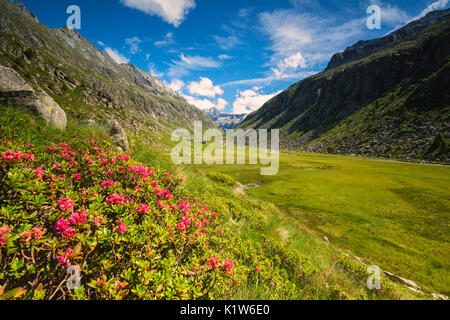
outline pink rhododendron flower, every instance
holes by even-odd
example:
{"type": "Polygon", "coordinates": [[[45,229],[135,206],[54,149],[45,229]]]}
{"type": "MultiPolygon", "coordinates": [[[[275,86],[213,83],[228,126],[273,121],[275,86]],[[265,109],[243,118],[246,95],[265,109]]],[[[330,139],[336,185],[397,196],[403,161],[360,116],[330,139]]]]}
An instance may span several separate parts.
{"type": "Polygon", "coordinates": [[[39,167],[39,169],[38,167],[35,171],[35,177],[40,178],[42,178],[44,173],[44,170],[43,169],[39,167]]]}
{"type": "Polygon", "coordinates": [[[0,245],[4,245],[6,242],[6,235],[10,233],[11,232],[11,228],[6,225],[2,225],[4,226],[0,227],[0,245]]]}
{"type": "Polygon", "coordinates": [[[225,273],[227,273],[231,272],[234,266],[234,264],[232,260],[226,259],[225,259],[223,263],[223,267],[225,268],[225,273]]]}
{"type": "Polygon", "coordinates": [[[56,224],[54,228],[54,230],[55,232],[60,234],[66,239],[70,239],[74,237],[77,233],[77,230],[71,228],[71,222],[62,218],[56,224]]]}
{"type": "Polygon", "coordinates": [[[97,153],[101,151],[101,148],[99,147],[93,147],[93,151],[95,151],[97,153]]]}
{"type": "Polygon", "coordinates": [[[127,230],[127,225],[119,220],[117,220],[116,223],[117,224],[116,229],[120,234],[124,234],[127,230]]]}
{"type": "Polygon", "coordinates": [[[109,204],[113,204],[124,205],[125,201],[126,201],[126,197],[124,196],[119,195],[114,193],[111,197],[107,198],[106,201],[109,204]]]}
{"type": "Polygon", "coordinates": [[[138,207],[137,212],[138,213],[145,214],[149,212],[149,208],[148,205],[144,204],[142,204],[138,207]]]}
{"type": "Polygon", "coordinates": [[[66,253],[61,256],[57,256],[58,260],[59,258],[59,263],[63,265],[65,264],[68,268],[71,265],[69,259],[72,255],[73,253],[73,249],[69,248],[67,248],[66,253]]]}
{"type": "Polygon", "coordinates": [[[61,198],[63,199],[59,199],[58,204],[61,210],[64,211],[72,210],[74,206],[74,201],[73,201],[69,198],[61,198]]]}
{"type": "Polygon", "coordinates": [[[77,213],[73,213],[69,218],[69,220],[68,220],[71,225],[77,225],[85,223],[87,221],[87,217],[86,214],[82,213],[82,214],[77,213]]]}
{"type": "Polygon", "coordinates": [[[106,180],[108,181],[103,181],[101,185],[102,188],[113,187],[115,186],[115,182],[111,180],[106,180]]]}
{"type": "Polygon", "coordinates": [[[40,239],[44,234],[44,230],[40,227],[36,227],[34,230],[34,236],[36,239],[40,239]]]}
{"type": "Polygon", "coordinates": [[[32,238],[33,233],[30,230],[28,231],[23,232],[22,236],[22,240],[26,243],[30,242],[32,238]]]}
{"type": "Polygon", "coordinates": [[[217,268],[219,264],[219,259],[215,256],[214,256],[210,258],[208,265],[211,268],[217,268]]]}
{"type": "Polygon", "coordinates": [[[59,145],[60,147],[65,149],[69,149],[71,147],[65,142],[61,142],[59,145]]]}
{"type": "Polygon", "coordinates": [[[75,173],[73,177],[74,180],[79,181],[81,180],[81,176],[80,173],[75,173]]]}
{"type": "Polygon", "coordinates": [[[95,217],[94,220],[94,225],[98,227],[105,221],[104,218],[100,217],[95,217]]]}
{"type": "Polygon", "coordinates": [[[185,224],[181,222],[182,223],[177,224],[176,227],[180,232],[185,233],[186,231],[186,226],[185,224]]]}

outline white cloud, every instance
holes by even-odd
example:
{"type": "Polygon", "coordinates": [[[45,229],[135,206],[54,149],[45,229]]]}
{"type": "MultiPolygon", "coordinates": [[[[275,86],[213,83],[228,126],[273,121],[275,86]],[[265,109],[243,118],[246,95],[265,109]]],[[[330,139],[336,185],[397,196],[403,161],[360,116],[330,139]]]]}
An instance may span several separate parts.
{"type": "Polygon", "coordinates": [[[305,68],[306,66],[306,62],[300,52],[297,53],[282,60],[278,62],[277,66],[276,68],[272,68],[272,72],[273,72],[276,79],[281,79],[286,75],[287,71],[295,71],[299,68],[305,68]]]}
{"type": "Polygon", "coordinates": [[[365,17],[354,19],[343,23],[333,18],[325,18],[321,16],[305,13],[300,13],[295,10],[278,9],[272,12],[262,12],[259,17],[262,31],[268,36],[271,44],[268,48],[273,54],[268,65],[273,67],[277,67],[280,72],[280,66],[287,66],[286,62],[290,65],[289,59],[302,61],[298,68],[307,63],[310,67],[328,62],[331,57],[336,51],[341,50],[354,41],[361,39],[367,31],[365,17]],[[298,54],[303,58],[299,58],[298,54]]]}
{"type": "Polygon", "coordinates": [[[209,57],[195,56],[185,56],[184,54],[180,54],[180,59],[175,61],[173,60],[168,71],[168,75],[173,78],[179,78],[189,73],[189,70],[199,70],[212,69],[217,68],[221,66],[221,62],[218,61],[213,58],[209,57]]]}
{"type": "Polygon", "coordinates": [[[242,41],[237,37],[233,35],[231,35],[227,37],[214,36],[214,38],[221,49],[227,51],[231,50],[238,45],[242,43],[242,41]]]}
{"type": "Polygon", "coordinates": [[[221,60],[227,60],[232,59],[232,57],[226,54],[222,54],[218,56],[218,59],[221,60]]]}
{"type": "Polygon", "coordinates": [[[436,10],[444,9],[447,5],[449,1],[450,0],[439,0],[435,2],[434,2],[427,7],[416,17],[412,20],[416,20],[424,17],[429,13],[436,10]]]}
{"type": "Polygon", "coordinates": [[[193,105],[199,109],[204,110],[214,108],[221,110],[225,109],[228,104],[228,102],[220,97],[216,102],[214,102],[208,99],[201,99],[191,96],[187,95],[183,95],[188,103],[193,105]]]}
{"type": "Polygon", "coordinates": [[[160,17],[165,21],[177,27],[181,24],[190,10],[195,8],[196,4],[194,0],[120,0],[125,6],[137,9],[146,13],[150,15],[156,15],[160,17]]]}
{"type": "Polygon", "coordinates": [[[262,94],[254,90],[246,90],[244,91],[239,91],[235,101],[233,104],[233,114],[247,114],[253,112],[257,110],[261,107],[268,101],[275,96],[281,92],[276,93],[265,95],[267,94],[262,94]]]}
{"type": "Polygon", "coordinates": [[[105,44],[101,41],[96,42],[101,46],[105,47],[105,44]]]}
{"type": "Polygon", "coordinates": [[[121,54],[116,50],[109,47],[105,48],[105,51],[116,63],[121,64],[125,64],[129,63],[129,59],[123,55],[121,54]]]}
{"type": "Polygon", "coordinates": [[[235,85],[249,85],[249,86],[261,84],[265,84],[265,85],[269,84],[273,81],[277,80],[294,81],[292,80],[298,81],[300,80],[318,73],[318,71],[302,71],[291,73],[287,73],[280,75],[274,74],[272,70],[268,76],[259,78],[247,79],[240,80],[228,82],[221,85],[223,87],[235,85]]]}
{"type": "Polygon", "coordinates": [[[154,64],[150,62],[148,66],[149,70],[149,73],[153,76],[158,78],[162,78],[164,75],[164,73],[158,71],[154,64]]]}
{"type": "Polygon", "coordinates": [[[129,51],[131,54],[135,54],[139,52],[140,50],[139,45],[142,41],[141,39],[135,36],[135,37],[125,39],[125,43],[129,46],[129,51]]]}
{"type": "Polygon", "coordinates": [[[155,42],[155,46],[160,47],[166,46],[174,43],[174,37],[172,32],[170,32],[165,35],[163,40],[155,42]]]}
{"type": "Polygon", "coordinates": [[[382,20],[381,20],[383,24],[385,23],[390,26],[395,25],[404,24],[409,21],[409,17],[407,13],[396,6],[393,7],[389,5],[388,5],[384,7],[381,7],[381,16],[382,20]]]}
{"type": "Polygon", "coordinates": [[[173,79],[170,84],[169,87],[176,91],[179,91],[184,88],[185,84],[185,82],[181,80],[177,79],[173,79]]]}
{"type": "Polygon", "coordinates": [[[208,78],[204,77],[201,77],[199,82],[190,82],[189,87],[188,85],[188,90],[191,95],[193,95],[205,97],[214,98],[218,95],[222,95],[224,92],[221,88],[220,86],[214,86],[213,82],[208,78]]]}

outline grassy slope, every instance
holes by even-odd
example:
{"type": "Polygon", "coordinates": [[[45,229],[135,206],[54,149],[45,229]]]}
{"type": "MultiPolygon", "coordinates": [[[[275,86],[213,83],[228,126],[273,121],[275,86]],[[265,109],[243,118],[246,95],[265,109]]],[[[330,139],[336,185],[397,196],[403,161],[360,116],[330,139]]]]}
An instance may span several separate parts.
{"type": "Polygon", "coordinates": [[[308,235],[309,232],[329,238],[331,242],[341,248],[348,249],[365,260],[378,265],[383,269],[415,281],[420,285],[426,288],[448,294],[450,290],[449,266],[448,257],[450,253],[449,238],[450,199],[448,195],[450,188],[450,168],[442,166],[431,166],[371,160],[367,161],[356,157],[333,156],[312,154],[299,154],[298,157],[282,155],[280,161],[280,173],[276,176],[261,176],[257,166],[190,166],[185,169],[195,175],[215,171],[226,173],[244,184],[253,183],[262,185],[248,191],[252,198],[276,203],[281,209],[280,220],[269,220],[266,224],[266,233],[279,233],[279,237],[290,240],[294,246],[315,260],[315,265],[323,265],[320,261],[325,255],[315,255],[313,251],[323,252],[323,246],[308,235]]]}
{"type": "MultiPolygon", "coordinates": [[[[227,241],[223,243],[223,251],[232,256],[241,271],[247,269],[246,278],[240,280],[239,285],[233,289],[226,299],[399,299],[431,298],[430,296],[417,294],[404,287],[383,278],[383,290],[374,292],[367,290],[365,284],[367,279],[366,268],[349,255],[332,245],[324,243],[295,220],[264,201],[253,200],[243,194],[229,183],[215,182],[203,175],[191,175],[187,173],[188,177],[185,187],[187,191],[196,196],[225,217],[223,225],[227,241]],[[277,285],[266,282],[274,276],[284,280],[277,285]],[[255,266],[260,266],[262,270],[259,275],[254,272],[255,266]]],[[[6,108],[1,108],[0,117],[0,124],[11,140],[30,141],[39,147],[65,140],[70,141],[92,138],[99,142],[107,137],[101,129],[80,127],[75,121],[70,120],[68,128],[64,133],[42,126],[42,122],[35,120],[27,115],[13,112],[6,108]]],[[[155,163],[162,168],[168,168],[180,172],[183,168],[174,168],[160,148],[152,148],[141,141],[141,145],[134,145],[133,157],[142,161],[155,163]]],[[[250,173],[247,181],[251,180],[250,173]]]]}

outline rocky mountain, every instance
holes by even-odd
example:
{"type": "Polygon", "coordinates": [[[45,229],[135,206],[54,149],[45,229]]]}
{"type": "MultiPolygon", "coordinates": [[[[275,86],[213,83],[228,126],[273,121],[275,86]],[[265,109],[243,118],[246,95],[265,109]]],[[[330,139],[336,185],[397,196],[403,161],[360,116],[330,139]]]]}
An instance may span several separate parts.
{"type": "Polygon", "coordinates": [[[144,133],[152,135],[169,133],[174,127],[191,127],[194,120],[201,120],[206,127],[217,127],[203,112],[186,102],[182,96],[164,84],[158,79],[130,64],[118,64],[104,52],[98,49],[76,31],[66,27],[51,29],[40,23],[37,18],[20,3],[7,0],[0,0],[0,65],[14,69],[34,90],[45,92],[71,117],[83,120],[105,121],[114,120],[119,122],[126,130],[138,136],[144,133]]]}
{"type": "Polygon", "coordinates": [[[243,128],[278,128],[281,132],[281,148],[290,150],[391,157],[409,159],[425,159],[437,161],[450,162],[449,152],[450,126],[450,36],[450,10],[431,12],[424,18],[413,22],[383,38],[360,42],[333,56],[326,70],[299,82],[269,101],[257,111],[249,115],[239,127],[243,128]]]}
{"type": "Polygon", "coordinates": [[[217,108],[213,108],[205,110],[204,110],[207,115],[215,122],[220,129],[224,130],[228,130],[236,128],[245,118],[248,114],[236,114],[224,113],[220,112],[217,108]]]}

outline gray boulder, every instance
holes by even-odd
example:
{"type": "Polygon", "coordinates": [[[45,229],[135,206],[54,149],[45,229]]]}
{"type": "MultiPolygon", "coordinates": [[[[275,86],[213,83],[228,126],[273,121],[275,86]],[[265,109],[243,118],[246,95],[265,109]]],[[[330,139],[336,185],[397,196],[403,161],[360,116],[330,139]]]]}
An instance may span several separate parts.
{"type": "Polygon", "coordinates": [[[21,106],[31,111],[35,114],[42,117],[47,123],[63,130],[66,128],[67,118],[63,109],[45,92],[36,92],[17,72],[10,68],[0,66],[0,104],[17,106],[21,106]]]}
{"type": "Polygon", "coordinates": [[[102,124],[107,130],[109,135],[114,143],[125,151],[129,151],[129,144],[127,136],[124,130],[120,124],[117,120],[105,120],[102,124]]]}

